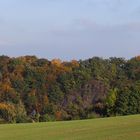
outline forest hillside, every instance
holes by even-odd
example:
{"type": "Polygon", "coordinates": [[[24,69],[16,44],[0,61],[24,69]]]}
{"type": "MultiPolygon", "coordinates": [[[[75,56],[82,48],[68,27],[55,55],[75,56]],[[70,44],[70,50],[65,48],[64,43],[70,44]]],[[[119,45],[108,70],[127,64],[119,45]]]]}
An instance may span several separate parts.
{"type": "Polygon", "coordinates": [[[7,56],[0,56],[0,122],[5,123],[36,122],[40,122],[60,120],[68,120],[83,119],[101,117],[106,117],[120,115],[136,114],[140,113],[140,56],[138,56],[128,60],[121,58],[113,58],[106,59],[95,57],[85,60],[78,60],[80,61],[73,60],[69,62],[64,62],[58,59],[50,61],[46,59],[40,59],[35,56],[26,56],[14,58],[11,58],[7,56]]]}

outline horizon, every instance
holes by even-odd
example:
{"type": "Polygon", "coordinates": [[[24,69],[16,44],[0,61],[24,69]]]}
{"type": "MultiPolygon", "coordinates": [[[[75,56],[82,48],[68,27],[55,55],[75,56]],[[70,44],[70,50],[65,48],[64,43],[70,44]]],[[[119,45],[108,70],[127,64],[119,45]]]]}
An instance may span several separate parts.
{"type": "Polygon", "coordinates": [[[87,59],[96,56],[104,58],[115,57],[121,57],[127,59],[134,57],[139,55],[140,49],[140,1],[136,0],[135,1],[129,0],[81,0],[74,1],[62,0],[57,1],[55,0],[39,0],[41,1],[33,0],[28,1],[26,0],[20,0],[22,1],[14,0],[13,1],[7,0],[4,1],[0,0],[0,55],[5,55],[11,57],[16,57],[30,55],[34,55],[40,58],[45,58],[49,60],[56,58],[58,58],[64,61],[69,61],[73,59],[79,60],[87,59]]]}
{"type": "Polygon", "coordinates": [[[95,56],[85,58],[81,59],[83,58],[79,59],[76,59],[64,60],[60,58],[55,57],[50,59],[46,57],[39,57],[35,55],[27,55],[13,56],[3,55],[5,54],[1,55],[0,56],[1,57],[9,57],[11,59],[16,59],[26,57],[36,57],[38,59],[44,59],[50,61],[57,60],[63,63],[64,62],[78,61],[76,62],[80,61],[84,61],[89,59],[98,58],[105,60],[108,60],[112,58],[120,59],[118,58],[123,59],[126,61],[128,61],[134,58],[140,57],[140,55],[129,57],[131,58],[119,57],[113,56],[109,57],[105,57],[95,56]]]}

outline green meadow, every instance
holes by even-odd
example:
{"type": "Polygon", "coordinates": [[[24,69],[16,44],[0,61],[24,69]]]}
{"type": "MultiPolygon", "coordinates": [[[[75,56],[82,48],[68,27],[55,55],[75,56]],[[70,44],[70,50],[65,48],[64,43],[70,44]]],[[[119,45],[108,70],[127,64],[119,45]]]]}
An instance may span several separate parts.
{"type": "Polygon", "coordinates": [[[55,122],[42,123],[22,124],[10,124],[0,125],[0,140],[140,140],[140,115],[132,115],[134,116],[115,117],[107,118],[95,119],[87,120],[75,121],[55,122]]]}

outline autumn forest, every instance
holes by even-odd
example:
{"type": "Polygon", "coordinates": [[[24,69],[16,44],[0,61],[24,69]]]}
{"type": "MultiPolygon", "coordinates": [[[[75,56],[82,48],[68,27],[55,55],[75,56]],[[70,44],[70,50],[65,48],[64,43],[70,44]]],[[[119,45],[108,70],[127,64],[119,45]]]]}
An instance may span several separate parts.
{"type": "Polygon", "coordinates": [[[135,57],[126,61],[124,58],[116,58],[114,57],[106,59],[95,57],[85,60],[78,60],[80,61],[73,60],[69,62],[64,62],[58,59],[55,59],[50,61],[46,59],[40,59],[35,56],[26,56],[14,58],[11,58],[7,56],[0,56],[0,123],[14,123],[37,122],[55,121],[66,120],[87,119],[101,117],[106,117],[123,115],[136,114],[140,113],[140,56],[135,57]]]}

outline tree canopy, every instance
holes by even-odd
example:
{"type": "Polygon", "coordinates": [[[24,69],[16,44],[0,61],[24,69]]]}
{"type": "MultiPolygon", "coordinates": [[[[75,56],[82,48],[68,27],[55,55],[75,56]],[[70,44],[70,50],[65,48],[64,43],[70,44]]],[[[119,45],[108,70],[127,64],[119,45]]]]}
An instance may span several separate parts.
{"type": "Polygon", "coordinates": [[[122,58],[113,58],[105,59],[97,57],[89,58],[91,59],[77,61],[73,60],[69,62],[64,62],[58,59],[50,61],[46,59],[40,59],[35,56],[28,56],[13,58],[6,56],[0,56],[0,121],[5,122],[15,122],[19,123],[22,122],[45,121],[62,120],[83,119],[97,117],[113,116],[118,115],[136,114],[140,113],[140,56],[135,57],[129,60],[126,60],[122,58]]]}

